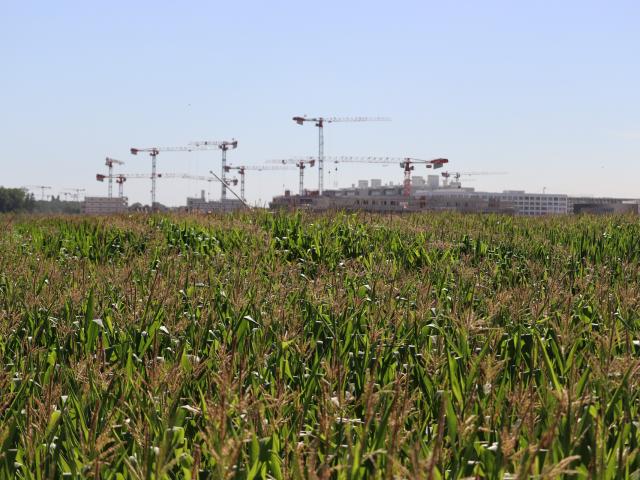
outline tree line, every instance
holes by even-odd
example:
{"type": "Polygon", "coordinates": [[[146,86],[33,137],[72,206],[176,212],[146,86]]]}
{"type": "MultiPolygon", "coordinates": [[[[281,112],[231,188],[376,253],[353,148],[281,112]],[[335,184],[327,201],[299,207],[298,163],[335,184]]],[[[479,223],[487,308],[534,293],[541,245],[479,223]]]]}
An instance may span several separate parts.
{"type": "Polygon", "coordinates": [[[0,212],[23,212],[25,211],[30,212],[34,210],[36,202],[32,194],[30,194],[19,188],[8,188],[0,187],[0,212]]]}
{"type": "Polygon", "coordinates": [[[33,194],[28,192],[24,189],[18,188],[10,188],[0,187],[0,213],[13,212],[28,212],[48,214],[76,214],[81,212],[81,202],[60,200],[59,196],[52,196],[50,200],[36,200],[33,194]]]}

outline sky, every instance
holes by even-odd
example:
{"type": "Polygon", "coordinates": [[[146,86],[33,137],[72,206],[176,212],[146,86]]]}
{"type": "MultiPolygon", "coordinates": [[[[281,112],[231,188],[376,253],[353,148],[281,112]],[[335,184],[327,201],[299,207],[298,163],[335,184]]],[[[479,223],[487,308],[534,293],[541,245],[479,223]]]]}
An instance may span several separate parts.
{"type": "MultiPolygon", "coordinates": [[[[448,158],[450,172],[508,172],[504,174],[469,176],[462,184],[489,191],[514,189],[538,192],[639,197],[640,147],[640,1],[430,1],[206,1],[0,1],[0,186],[50,185],[55,196],[67,188],[86,188],[86,195],[107,195],[107,184],[95,182],[96,173],[106,173],[106,155],[127,162],[117,172],[150,173],[150,157],[130,155],[130,147],[183,146],[192,141],[238,139],[238,150],[228,151],[228,162],[237,165],[263,165],[266,161],[317,154],[317,132],[311,124],[299,126],[290,119],[294,116],[386,116],[391,122],[338,123],[325,126],[325,155],[448,158]]],[[[400,165],[340,164],[327,169],[325,188],[352,186],[359,179],[381,178],[386,183],[403,181],[400,165]]],[[[160,153],[157,171],[201,175],[220,170],[220,151],[160,153]]],[[[298,190],[298,171],[247,172],[247,199],[260,205],[287,189],[298,190]]],[[[195,180],[158,180],[158,202],[178,206],[204,189],[210,199],[219,199],[220,185],[195,180]]],[[[150,203],[150,179],[132,179],[124,185],[130,202],[150,203]]],[[[306,171],[305,186],[317,188],[317,168],[306,171]]],[[[429,173],[418,165],[415,175],[429,173]]]]}

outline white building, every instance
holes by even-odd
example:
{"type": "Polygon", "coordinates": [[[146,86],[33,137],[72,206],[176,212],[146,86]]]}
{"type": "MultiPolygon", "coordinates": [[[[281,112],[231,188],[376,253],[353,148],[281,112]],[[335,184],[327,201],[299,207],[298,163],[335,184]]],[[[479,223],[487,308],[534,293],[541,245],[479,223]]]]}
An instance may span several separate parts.
{"type": "Polygon", "coordinates": [[[568,196],[564,194],[528,193],[521,191],[505,191],[500,194],[501,200],[512,205],[516,213],[520,215],[530,216],[534,216],[552,214],[570,214],[568,196]]]}

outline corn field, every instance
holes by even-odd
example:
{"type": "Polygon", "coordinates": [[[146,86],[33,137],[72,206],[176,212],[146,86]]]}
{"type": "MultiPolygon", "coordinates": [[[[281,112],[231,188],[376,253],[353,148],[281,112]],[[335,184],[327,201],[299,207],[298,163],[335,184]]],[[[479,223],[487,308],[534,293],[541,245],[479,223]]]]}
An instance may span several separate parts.
{"type": "Polygon", "coordinates": [[[0,478],[207,479],[277,479],[640,478],[640,224],[635,217],[566,217],[534,218],[448,214],[409,215],[277,214],[263,212],[213,216],[128,216],[99,218],[0,216],[0,478]]]}

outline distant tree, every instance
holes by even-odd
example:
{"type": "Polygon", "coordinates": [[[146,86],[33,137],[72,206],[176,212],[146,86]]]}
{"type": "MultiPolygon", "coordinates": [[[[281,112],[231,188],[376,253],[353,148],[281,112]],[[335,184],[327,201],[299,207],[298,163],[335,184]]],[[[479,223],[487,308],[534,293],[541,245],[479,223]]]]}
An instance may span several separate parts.
{"type": "Polygon", "coordinates": [[[22,189],[14,188],[8,188],[0,187],[0,212],[9,212],[30,211],[34,210],[35,202],[32,195],[30,195],[22,189]]]}

